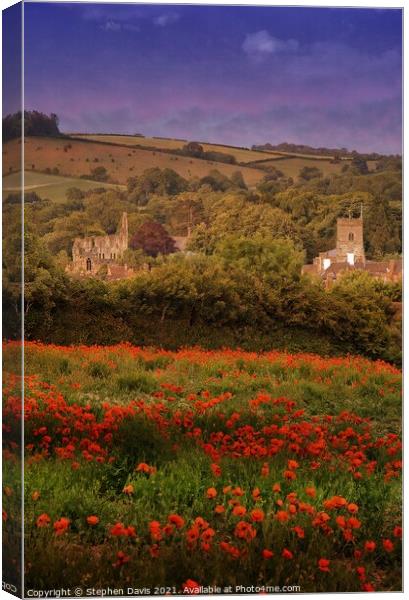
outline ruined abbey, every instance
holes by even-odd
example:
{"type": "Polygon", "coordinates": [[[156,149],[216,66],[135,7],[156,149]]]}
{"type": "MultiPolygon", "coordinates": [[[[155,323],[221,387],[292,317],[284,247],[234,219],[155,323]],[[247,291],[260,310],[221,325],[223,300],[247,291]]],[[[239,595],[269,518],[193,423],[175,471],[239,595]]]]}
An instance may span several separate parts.
{"type": "Polygon", "coordinates": [[[128,220],[127,213],[123,212],[117,232],[117,233],[104,236],[93,236],[82,238],[76,237],[73,243],[72,254],[72,262],[67,268],[67,272],[79,276],[88,276],[99,277],[103,276],[108,279],[120,279],[130,277],[135,272],[124,264],[119,263],[128,247],[128,220]]]}

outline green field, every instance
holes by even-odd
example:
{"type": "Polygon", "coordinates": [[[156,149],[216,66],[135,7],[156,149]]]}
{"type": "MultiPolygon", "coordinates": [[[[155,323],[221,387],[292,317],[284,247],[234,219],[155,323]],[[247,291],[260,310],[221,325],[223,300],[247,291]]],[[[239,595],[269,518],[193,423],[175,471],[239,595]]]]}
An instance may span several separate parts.
{"type": "MultiPolygon", "coordinates": [[[[98,182],[79,178],[74,178],[27,171],[25,174],[25,184],[24,188],[26,192],[35,192],[43,198],[47,198],[56,202],[62,202],[66,200],[66,192],[70,187],[75,187],[83,191],[87,191],[94,188],[101,187],[116,189],[124,188],[124,186],[98,182]]],[[[13,173],[3,177],[3,193],[6,197],[8,194],[19,193],[21,189],[21,173],[13,173]]]]}

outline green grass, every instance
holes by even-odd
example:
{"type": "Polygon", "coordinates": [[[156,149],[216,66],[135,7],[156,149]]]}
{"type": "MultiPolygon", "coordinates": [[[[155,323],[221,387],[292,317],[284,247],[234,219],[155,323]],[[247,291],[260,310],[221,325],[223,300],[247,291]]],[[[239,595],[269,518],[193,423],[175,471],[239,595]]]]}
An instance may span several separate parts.
{"type": "MultiPolygon", "coordinates": [[[[78,178],[65,177],[57,175],[52,175],[30,171],[26,171],[24,184],[26,192],[36,192],[40,197],[49,199],[55,202],[62,202],[66,201],[66,192],[70,187],[75,187],[85,192],[98,187],[104,187],[108,189],[124,189],[125,186],[104,183],[78,178]]],[[[18,193],[21,191],[21,173],[13,173],[3,177],[3,193],[5,197],[9,194],[18,193]]]]}

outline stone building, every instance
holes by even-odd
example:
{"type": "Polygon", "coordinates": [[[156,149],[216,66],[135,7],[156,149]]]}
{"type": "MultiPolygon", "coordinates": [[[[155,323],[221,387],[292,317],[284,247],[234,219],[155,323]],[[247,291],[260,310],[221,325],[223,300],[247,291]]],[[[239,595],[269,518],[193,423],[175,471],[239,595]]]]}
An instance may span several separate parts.
{"type": "Polygon", "coordinates": [[[372,276],[387,282],[398,281],[402,276],[402,261],[394,259],[383,261],[370,261],[366,259],[364,250],[363,219],[362,215],[358,218],[350,217],[337,219],[336,247],[328,251],[319,253],[312,263],[303,266],[302,273],[318,276],[328,285],[347,272],[358,270],[367,272],[372,276]]]}
{"type": "Polygon", "coordinates": [[[103,277],[107,279],[120,279],[129,277],[133,275],[134,271],[126,265],[119,263],[128,247],[128,220],[127,213],[123,212],[117,232],[114,234],[103,236],[93,236],[82,238],[75,238],[72,250],[72,263],[67,267],[67,271],[73,275],[84,276],[103,277]]]}

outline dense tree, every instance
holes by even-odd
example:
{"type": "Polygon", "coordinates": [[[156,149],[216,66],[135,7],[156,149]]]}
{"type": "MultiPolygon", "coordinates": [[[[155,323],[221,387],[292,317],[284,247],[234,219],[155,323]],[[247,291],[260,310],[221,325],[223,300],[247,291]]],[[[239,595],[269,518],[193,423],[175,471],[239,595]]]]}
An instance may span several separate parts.
{"type": "Polygon", "coordinates": [[[165,255],[175,252],[175,243],[172,237],[167,232],[165,228],[159,223],[152,221],[148,221],[141,226],[132,237],[130,243],[130,247],[135,250],[139,249],[149,256],[155,257],[159,254],[165,255]]]}
{"type": "MultiPolygon", "coordinates": [[[[61,135],[58,126],[58,118],[56,114],[47,115],[38,111],[24,111],[24,132],[26,136],[42,136],[57,137],[61,135]]],[[[12,139],[20,138],[22,134],[22,114],[21,111],[3,118],[3,141],[6,142],[12,139]]]]}
{"type": "Polygon", "coordinates": [[[167,168],[162,170],[158,168],[152,168],[146,170],[138,177],[129,178],[127,187],[130,200],[139,206],[143,206],[147,204],[150,198],[153,194],[166,195],[172,196],[184,191],[188,188],[188,182],[173,170],[167,168]]]}
{"type": "Polygon", "coordinates": [[[315,178],[322,177],[322,171],[316,167],[312,167],[306,166],[301,169],[299,174],[299,178],[307,181],[312,179],[315,178]]]}

